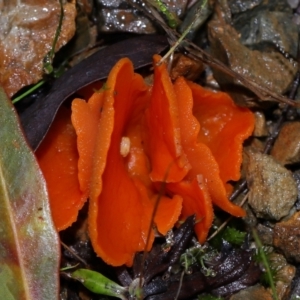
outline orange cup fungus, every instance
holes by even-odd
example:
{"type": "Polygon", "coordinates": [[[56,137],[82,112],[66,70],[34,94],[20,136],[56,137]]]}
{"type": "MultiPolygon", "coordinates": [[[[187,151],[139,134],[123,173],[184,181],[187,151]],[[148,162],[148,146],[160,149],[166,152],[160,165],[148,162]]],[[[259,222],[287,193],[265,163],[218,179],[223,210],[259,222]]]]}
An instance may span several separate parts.
{"type": "Polygon", "coordinates": [[[90,236],[95,252],[107,263],[116,266],[125,264],[131,266],[136,252],[144,250],[147,245],[150,251],[154,238],[154,233],[150,223],[157,198],[159,202],[154,219],[154,224],[158,232],[165,235],[178,221],[183,221],[189,216],[195,213],[197,221],[195,231],[200,242],[205,241],[213,220],[213,204],[234,216],[240,217],[245,215],[245,211],[228,200],[229,180],[239,180],[243,141],[251,135],[254,125],[254,115],[246,108],[237,107],[228,95],[220,92],[216,93],[205,89],[180,77],[172,84],[165,64],[157,65],[161,57],[154,55],[154,79],[153,86],[148,86],[140,75],[135,73],[131,61],[126,58],[121,59],[112,69],[104,86],[93,94],[87,101],[79,99],[73,100],[71,120],[74,128],[70,128],[70,121],[65,112],[60,112],[43,144],[36,154],[48,185],[53,218],[58,230],[64,229],[75,221],[79,210],[88,197],[89,205],[88,219],[90,236]],[[161,195],[160,187],[164,181],[165,187],[161,195]],[[148,231],[151,230],[150,239],[147,244],[148,231]]]}

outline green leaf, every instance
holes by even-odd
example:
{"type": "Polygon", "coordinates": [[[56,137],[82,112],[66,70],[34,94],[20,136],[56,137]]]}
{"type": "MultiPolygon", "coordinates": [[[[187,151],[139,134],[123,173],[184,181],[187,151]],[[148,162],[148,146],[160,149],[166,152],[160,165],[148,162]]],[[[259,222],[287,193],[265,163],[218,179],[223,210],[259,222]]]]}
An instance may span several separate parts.
{"type": "Polygon", "coordinates": [[[79,269],[74,272],[70,274],[71,278],[75,279],[79,281],[87,288],[94,293],[110,296],[116,297],[120,299],[127,299],[128,290],[114,282],[98,272],[86,269],[79,269]]]}
{"type": "Polygon", "coordinates": [[[58,235],[54,228],[50,212],[48,198],[45,181],[36,161],[35,157],[25,141],[14,108],[1,87],[0,88],[0,209],[0,291],[1,299],[10,300],[30,299],[39,300],[58,299],[58,292],[59,284],[58,277],[60,252],[58,235]]]}

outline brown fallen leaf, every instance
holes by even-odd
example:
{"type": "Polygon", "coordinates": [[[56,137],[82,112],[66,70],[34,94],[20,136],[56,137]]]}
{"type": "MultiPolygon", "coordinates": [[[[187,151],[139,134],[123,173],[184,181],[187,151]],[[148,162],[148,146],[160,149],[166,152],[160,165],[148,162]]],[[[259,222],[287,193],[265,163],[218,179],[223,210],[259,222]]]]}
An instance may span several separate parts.
{"type": "MultiPolygon", "coordinates": [[[[35,83],[41,79],[43,72],[43,58],[51,49],[56,30],[59,22],[60,14],[60,5],[59,1],[34,0],[29,2],[24,0],[17,3],[16,5],[15,1],[6,1],[5,4],[0,6],[0,70],[0,83],[8,95],[10,97],[23,87],[35,83]]],[[[75,1],[67,2],[64,6],[64,16],[60,35],[56,45],[55,52],[59,49],[71,39],[75,32],[75,16],[76,14],[75,1]]]]}

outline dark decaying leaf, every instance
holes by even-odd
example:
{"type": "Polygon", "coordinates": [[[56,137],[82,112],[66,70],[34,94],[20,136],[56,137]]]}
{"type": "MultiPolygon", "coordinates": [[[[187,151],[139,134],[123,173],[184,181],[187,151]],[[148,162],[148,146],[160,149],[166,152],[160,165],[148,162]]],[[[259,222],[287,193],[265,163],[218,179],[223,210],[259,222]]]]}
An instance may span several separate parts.
{"type": "Polygon", "coordinates": [[[229,296],[242,289],[255,284],[258,280],[261,273],[260,269],[253,260],[251,251],[241,249],[233,248],[227,253],[223,253],[211,268],[214,272],[216,276],[205,276],[203,272],[196,266],[191,270],[191,274],[186,274],[181,278],[181,272],[176,274],[171,275],[168,279],[157,277],[144,288],[144,292],[151,296],[146,299],[154,300],[174,299],[178,293],[178,299],[187,299],[202,292],[210,292],[217,296],[229,296]]]}
{"type": "Polygon", "coordinates": [[[33,154],[26,143],[21,131],[14,109],[2,88],[0,88],[0,138],[1,142],[0,153],[0,289],[1,299],[10,299],[21,300],[26,299],[45,300],[58,299],[58,273],[60,254],[58,236],[54,228],[48,204],[48,197],[44,179],[33,154]]]}
{"type": "Polygon", "coordinates": [[[166,253],[164,251],[155,249],[151,251],[145,263],[145,272],[144,277],[145,281],[144,292],[144,296],[147,296],[152,300],[174,299],[177,295],[179,299],[186,299],[202,292],[211,292],[216,296],[228,296],[240,290],[256,283],[261,275],[261,271],[259,267],[253,260],[253,253],[250,249],[236,248],[232,247],[228,242],[223,241],[221,253],[213,258],[210,268],[214,276],[206,276],[200,265],[194,265],[190,270],[190,274],[185,274],[182,278],[182,272],[172,273],[169,269],[176,260],[174,258],[183,253],[187,247],[187,242],[191,241],[194,218],[188,218],[186,222],[175,232],[174,237],[175,242],[170,251],[166,253]]]}
{"type": "Polygon", "coordinates": [[[167,46],[167,41],[165,37],[161,36],[143,36],[120,42],[105,48],[97,52],[69,70],[56,80],[45,99],[39,99],[19,116],[29,143],[33,149],[37,149],[48,130],[61,104],[71,95],[83,87],[98,80],[102,80],[106,78],[113,65],[122,57],[127,57],[132,60],[135,68],[140,68],[152,63],[152,55],[162,52],[167,46]]]}
{"type": "Polygon", "coordinates": [[[145,263],[145,267],[146,271],[145,276],[145,282],[149,282],[153,277],[163,271],[167,271],[173,265],[178,262],[181,254],[187,249],[188,245],[192,238],[194,232],[193,227],[195,223],[195,216],[191,216],[186,219],[185,223],[174,233],[174,243],[170,251],[166,252],[167,251],[162,251],[160,246],[160,252],[154,256],[151,252],[145,263]]]}

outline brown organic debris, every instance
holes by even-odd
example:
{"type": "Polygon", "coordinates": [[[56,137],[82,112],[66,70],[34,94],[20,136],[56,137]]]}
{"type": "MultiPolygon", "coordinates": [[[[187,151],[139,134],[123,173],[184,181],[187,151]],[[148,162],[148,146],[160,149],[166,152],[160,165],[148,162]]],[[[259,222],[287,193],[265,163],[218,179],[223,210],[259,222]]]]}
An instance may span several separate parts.
{"type": "MultiPolygon", "coordinates": [[[[0,6],[0,70],[0,83],[4,88],[9,97],[15,94],[18,90],[27,85],[35,83],[41,79],[43,72],[43,58],[51,49],[56,30],[59,22],[60,14],[60,1],[33,0],[31,1],[6,1],[4,5],[0,6]]],[[[56,47],[56,51],[64,45],[71,39],[75,32],[75,16],[76,14],[75,1],[64,3],[64,17],[61,32],[56,47]]]]}
{"type": "Polygon", "coordinates": [[[204,70],[204,66],[202,62],[194,60],[185,55],[178,53],[174,55],[173,67],[170,74],[171,79],[175,81],[178,77],[183,76],[189,80],[192,80],[190,81],[196,80],[199,76],[204,70]]]}
{"type": "MultiPolygon", "coordinates": [[[[269,52],[261,52],[256,50],[252,50],[241,44],[238,33],[228,24],[218,19],[214,19],[208,24],[208,29],[212,55],[227,65],[232,70],[263,87],[267,88],[278,94],[282,94],[288,89],[296,74],[297,70],[297,65],[285,58],[281,53],[273,51],[269,52]]],[[[214,69],[214,75],[220,85],[228,89],[231,86],[230,93],[236,102],[242,105],[254,105],[249,102],[251,94],[245,94],[246,90],[241,90],[242,86],[238,80],[231,77],[218,70],[214,69]]]]}

